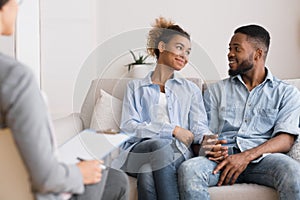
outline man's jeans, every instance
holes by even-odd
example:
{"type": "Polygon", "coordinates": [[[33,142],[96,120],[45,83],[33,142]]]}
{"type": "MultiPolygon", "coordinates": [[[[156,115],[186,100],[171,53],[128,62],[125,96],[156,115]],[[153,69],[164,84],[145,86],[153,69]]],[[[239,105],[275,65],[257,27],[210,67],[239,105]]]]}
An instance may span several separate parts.
{"type": "MultiPolygon", "coordinates": [[[[275,189],[279,192],[281,200],[300,200],[300,165],[298,162],[284,154],[277,153],[275,154],[271,154],[262,159],[259,163],[251,163],[237,179],[236,183],[254,183],[271,187],[275,189]]],[[[210,197],[207,189],[211,186],[216,186],[220,175],[220,171],[217,175],[211,174],[217,165],[218,164],[203,157],[195,157],[195,158],[185,161],[180,167],[178,171],[178,176],[181,199],[185,200],[202,199],[200,200],[210,199],[210,197]]]]}
{"type": "Polygon", "coordinates": [[[129,154],[128,157],[125,168],[129,175],[137,177],[138,195],[138,199],[148,200],[154,200],[158,199],[165,200],[174,200],[179,199],[177,173],[178,166],[184,161],[184,159],[177,149],[172,140],[159,138],[160,139],[151,139],[145,140],[136,145],[129,154]]]}

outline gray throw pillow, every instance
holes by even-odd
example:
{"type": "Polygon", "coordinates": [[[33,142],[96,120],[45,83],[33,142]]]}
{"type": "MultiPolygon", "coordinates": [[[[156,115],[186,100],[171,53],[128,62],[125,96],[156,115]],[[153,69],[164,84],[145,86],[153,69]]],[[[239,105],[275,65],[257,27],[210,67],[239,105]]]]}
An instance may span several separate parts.
{"type": "Polygon", "coordinates": [[[291,149],[288,153],[288,155],[299,162],[300,162],[300,144],[299,140],[296,142],[295,143],[291,149]]]}

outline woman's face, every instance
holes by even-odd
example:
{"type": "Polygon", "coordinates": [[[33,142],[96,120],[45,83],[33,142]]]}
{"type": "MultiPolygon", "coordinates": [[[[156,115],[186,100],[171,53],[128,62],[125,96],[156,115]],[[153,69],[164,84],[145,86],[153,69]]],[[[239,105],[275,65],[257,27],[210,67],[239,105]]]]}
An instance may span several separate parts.
{"type": "Polygon", "coordinates": [[[18,4],[17,6],[16,0],[9,0],[5,5],[4,4],[0,10],[0,18],[1,34],[4,35],[10,35],[14,33],[15,28],[15,24],[18,8],[18,4]]]}
{"type": "Polygon", "coordinates": [[[182,69],[187,63],[189,59],[189,55],[191,50],[191,45],[190,41],[186,37],[179,35],[174,35],[170,41],[168,43],[160,42],[159,47],[160,53],[158,61],[158,64],[162,64],[170,67],[178,71],[182,69]]]}

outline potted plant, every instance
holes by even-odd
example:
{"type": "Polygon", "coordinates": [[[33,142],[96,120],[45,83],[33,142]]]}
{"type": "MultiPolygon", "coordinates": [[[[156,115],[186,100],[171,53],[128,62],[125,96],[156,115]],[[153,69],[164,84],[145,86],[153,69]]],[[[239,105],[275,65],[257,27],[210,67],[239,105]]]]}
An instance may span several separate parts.
{"type": "Polygon", "coordinates": [[[134,62],[130,63],[124,66],[128,67],[128,72],[130,72],[133,68],[134,66],[141,65],[152,65],[155,63],[151,63],[147,62],[146,61],[149,56],[149,53],[148,55],[144,55],[140,53],[138,56],[134,54],[135,53],[131,50],[129,50],[129,51],[133,58],[134,62]]]}

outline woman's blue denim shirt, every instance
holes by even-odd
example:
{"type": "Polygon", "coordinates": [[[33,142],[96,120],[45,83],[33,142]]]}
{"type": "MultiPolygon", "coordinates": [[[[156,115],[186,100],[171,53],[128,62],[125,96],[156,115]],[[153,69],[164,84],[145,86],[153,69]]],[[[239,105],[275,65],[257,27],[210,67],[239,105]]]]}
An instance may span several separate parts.
{"type": "MultiPolygon", "coordinates": [[[[153,106],[159,104],[160,86],[152,83],[151,78],[152,72],[143,79],[129,81],[123,101],[122,116],[120,125],[122,132],[132,136],[130,140],[125,144],[125,149],[129,150],[139,141],[144,138],[166,138],[173,140],[172,134],[175,127],[179,126],[191,131],[194,135],[194,143],[199,144],[202,140],[204,134],[209,132],[207,121],[207,117],[204,106],[202,94],[200,88],[195,84],[183,78],[176,78],[176,75],[165,83],[165,93],[167,100],[167,106],[170,122],[157,122],[152,120],[155,115],[155,110],[153,106]]],[[[179,150],[185,157],[187,159],[191,157],[191,150],[178,140],[176,140],[176,145],[179,150]]]]}

